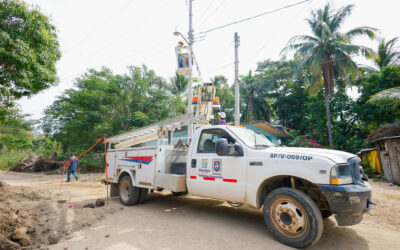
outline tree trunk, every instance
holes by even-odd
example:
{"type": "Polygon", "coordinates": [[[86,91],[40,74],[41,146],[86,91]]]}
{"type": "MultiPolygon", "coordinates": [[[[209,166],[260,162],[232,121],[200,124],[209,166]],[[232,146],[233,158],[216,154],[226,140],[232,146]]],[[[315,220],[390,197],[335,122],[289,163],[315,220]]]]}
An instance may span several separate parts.
{"type": "Polygon", "coordinates": [[[330,148],[333,149],[334,149],[333,142],[333,136],[332,127],[330,111],[330,102],[329,97],[325,92],[325,100],[326,112],[327,124],[329,140],[330,148]]]}
{"type": "Polygon", "coordinates": [[[253,96],[250,95],[249,98],[248,108],[249,118],[249,122],[255,121],[254,120],[253,105],[253,96]]]}
{"type": "Polygon", "coordinates": [[[330,97],[333,93],[334,89],[334,67],[333,62],[330,58],[328,55],[325,59],[325,61],[322,66],[323,78],[324,78],[325,98],[326,113],[328,132],[330,148],[334,150],[333,139],[332,124],[331,120],[330,109],[330,97]]]}

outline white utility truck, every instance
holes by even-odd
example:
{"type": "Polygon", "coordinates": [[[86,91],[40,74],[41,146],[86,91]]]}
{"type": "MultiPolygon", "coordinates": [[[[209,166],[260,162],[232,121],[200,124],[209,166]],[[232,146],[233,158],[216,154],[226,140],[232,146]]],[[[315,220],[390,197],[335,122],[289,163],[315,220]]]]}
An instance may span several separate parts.
{"type": "Polygon", "coordinates": [[[214,103],[215,90],[212,84],[205,84],[199,91],[196,115],[184,115],[106,139],[114,145],[114,149],[109,149],[107,154],[108,164],[107,178],[111,186],[111,196],[119,196],[122,205],[133,205],[143,203],[149,190],[169,190],[176,194],[188,194],[228,201],[231,204],[246,204],[256,208],[262,208],[266,225],[277,240],[292,247],[303,248],[311,245],[318,241],[323,231],[323,219],[334,214],[338,224],[344,226],[357,224],[362,220],[363,214],[371,209],[371,188],[367,181],[362,178],[362,170],[359,157],[349,153],[332,150],[276,146],[263,136],[243,127],[219,125],[209,125],[214,103]],[[192,127],[194,132],[187,144],[181,143],[172,146],[172,134],[174,129],[187,125],[192,127]],[[157,138],[158,144],[153,147],[127,147],[157,138]],[[168,136],[168,144],[163,146],[160,140],[168,136]]]}

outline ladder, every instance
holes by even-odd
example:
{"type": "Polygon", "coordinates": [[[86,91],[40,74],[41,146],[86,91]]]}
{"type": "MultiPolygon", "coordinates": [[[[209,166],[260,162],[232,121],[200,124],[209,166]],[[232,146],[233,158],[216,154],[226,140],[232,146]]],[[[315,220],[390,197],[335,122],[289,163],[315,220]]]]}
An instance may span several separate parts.
{"type": "Polygon", "coordinates": [[[167,120],[156,123],[137,129],[118,135],[107,138],[107,142],[114,143],[116,144],[115,147],[117,149],[139,144],[148,141],[164,137],[168,135],[168,131],[173,131],[177,128],[187,125],[192,126],[190,125],[194,123],[207,125],[209,121],[206,119],[206,115],[196,116],[185,114],[167,120]]]}

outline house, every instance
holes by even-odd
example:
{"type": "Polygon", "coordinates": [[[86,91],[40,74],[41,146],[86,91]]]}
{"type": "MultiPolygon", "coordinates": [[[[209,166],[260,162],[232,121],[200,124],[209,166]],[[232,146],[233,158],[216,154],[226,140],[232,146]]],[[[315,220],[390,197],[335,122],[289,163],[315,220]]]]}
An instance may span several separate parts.
{"type": "Polygon", "coordinates": [[[267,122],[263,121],[255,121],[250,123],[244,124],[241,125],[262,135],[263,135],[276,145],[278,145],[278,140],[282,140],[283,138],[287,138],[291,136],[285,132],[284,128],[280,125],[273,125],[267,122]]]}
{"type": "Polygon", "coordinates": [[[378,154],[380,165],[384,173],[386,179],[394,184],[400,185],[400,123],[383,126],[369,135],[366,142],[375,144],[378,154]]]}

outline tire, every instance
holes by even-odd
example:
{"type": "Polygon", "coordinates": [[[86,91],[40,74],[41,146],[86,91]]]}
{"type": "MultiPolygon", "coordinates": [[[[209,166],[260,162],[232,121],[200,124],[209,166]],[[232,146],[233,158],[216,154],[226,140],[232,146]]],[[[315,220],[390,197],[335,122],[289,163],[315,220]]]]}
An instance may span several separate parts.
{"type": "Polygon", "coordinates": [[[332,214],[331,211],[325,210],[326,211],[321,211],[321,215],[323,219],[329,218],[332,214]]]}
{"type": "Polygon", "coordinates": [[[263,212],[265,223],[272,234],[277,240],[286,245],[296,248],[305,248],[317,242],[321,237],[323,230],[323,222],[321,214],[317,206],[309,196],[298,190],[290,188],[278,188],[269,193],[266,198],[264,204],[263,212]]]}
{"type": "Polygon", "coordinates": [[[146,188],[140,188],[139,195],[138,204],[144,203],[147,197],[148,191],[148,189],[146,188]]]}
{"type": "Polygon", "coordinates": [[[139,188],[133,186],[132,183],[131,177],[127,175],[127,176],[122,177],[122,178],[119,182],[119,193],[121,205],[122,204],[126,206],[131,206],[137,203],[139,198],[139,188]]]}

